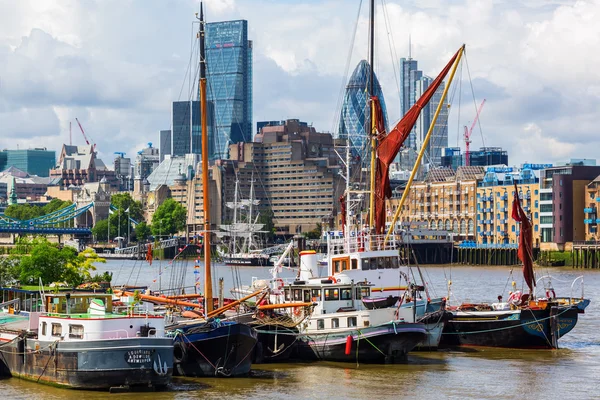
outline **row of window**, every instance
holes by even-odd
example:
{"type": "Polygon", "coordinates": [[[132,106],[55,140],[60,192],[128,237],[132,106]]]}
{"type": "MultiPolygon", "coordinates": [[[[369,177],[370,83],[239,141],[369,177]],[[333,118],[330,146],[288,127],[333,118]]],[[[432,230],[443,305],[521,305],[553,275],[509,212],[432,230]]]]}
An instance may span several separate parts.
{"type": "MultiPolygon", "coordinates": [[[[84,334],[84,329],[83,325],[75,325],[69,324],[69,338],[82,339],[84,334]]],[[[62,337],[62,324],[56,323],[51,323],[51,336],[56,337],[62,337]]],[[[47,323],[42,321],[42,336],[45,336],[47,332],[47,323]]]]}
{"type": "MultiPolygon", "coordinates": [[[[347,317],[347,327],[356,327],[357,325],[357,317],[347,317]]],[[[324,330],[325,328],[325,320],[323,319],[318,319],[317,322],[317,329],[320,330],[324,330]]],[[[331,321],[331,327],[332,329],[339,328],[339,318],[332,318],[331,321]]]]}
{"type": "MultiPolygon", "coordinates": [[[[328,301],[352,300],[352,288],[336,288],[314,289],[295,289],[285,288],[284,293],[286,301],[316,302],[321,300],[328,301]]],[[[355,287],[355,299],[361,299],[370,295],[370,289],[367,287],[355,287]]]]}

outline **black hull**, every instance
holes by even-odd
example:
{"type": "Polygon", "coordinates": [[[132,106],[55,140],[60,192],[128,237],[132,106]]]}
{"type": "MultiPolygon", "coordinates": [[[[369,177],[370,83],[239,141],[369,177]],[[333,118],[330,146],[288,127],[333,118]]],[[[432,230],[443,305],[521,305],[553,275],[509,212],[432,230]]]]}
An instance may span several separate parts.
{"type": "Polygon", "coordinates": [[[108,390],[114,387],[124,387],[136,390],[161,389],[170,383],[172,374],[172,344],[170,339],[130,339],[87,342],[59,342],[56,349],[51,343],[41,342],[33,338],[20,338],[2,346],[0,354],[0,372],[4,375],[65,388],[91,390],[108,390]],[[140,351],[147,355],[148,361],[138,359],[130,363],[127,354],[133,351],[138,356],[140,351]],[[41,349],[36,351],[36,342],[41,349]]]}
{"type": "Polygon", "coordinates": [[[279,327],[272,325],[255,326],[258,332],[258,341],[255,353],[254,362],[258,364],[263,363],[271,363],[284,362],[288,361],[293,353],[298,340],[298,331],[294,328],[279,327]]]}
{"type": "Polygon", "coordinates": [[[228,266],[238,266],[259,267],[271,266],[274,264],[267,259],[260,257],[224,257],[223,260],[224,264],[228,266]]]}
{"type": "Polygon", "coordinates": [[[252,356],[257,340],[257,332],[246,324],[230,323],[218,326],[213,326],[209,323],[200,323],[196,325],[170,327],[174,330],[176,329],[180,332],[175,339],[174,362],[174,376],[206,377],[212,376],[221,377],[228,377],[245,376],[250,372],[252,361],[252,356]]]}
{"type": "MultiPolygon", "coordinates": [[[[494,314],[487,312],[470,311],[464,314],[454,313],[453,319],[447,321],[442,336],[440,347],[478,346],[512,348],[553,348],[551,329],[550,306],[545,310],[535,310],[525,309],[519,314],[499,311],[494,314]]],[[[572,330],[577,323],[578,311],[576,307],[559,308],[557,315],[558,336],[561,337],[572,330]]]]}
{"type": "Polygon", "coordinates": [[[299,342],[297,355],[302,360],[319,360],[341,362],[354,362],[384,364],[402,362],[406,360],[407,353],[411,351],[426,338],[426,330],[424,324],[396,324],[395,328],[391,323],[383,326],[365,328],[360,330],[360,334],[356,331],[327,334],[312,335],[299,342]],[[352,335],[352,342],[350,352],[346,355],[347,338],[352,335]]]}

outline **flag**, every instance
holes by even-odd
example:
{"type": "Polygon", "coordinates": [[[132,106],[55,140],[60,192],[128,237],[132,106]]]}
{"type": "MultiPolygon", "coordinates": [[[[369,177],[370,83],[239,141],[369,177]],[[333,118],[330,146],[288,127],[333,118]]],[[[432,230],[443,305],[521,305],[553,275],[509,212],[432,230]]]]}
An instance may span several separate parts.
{"type": "Polygon", "coordinates": [[[129,207],[124,211],[127,213],[131,212],[130,211],[130,207],[129,207]]]}
{"type": "Polygon", "coordinates": [[[109,208],[109,214],[114,214],[114,211],[113,210],[109,208]]]}

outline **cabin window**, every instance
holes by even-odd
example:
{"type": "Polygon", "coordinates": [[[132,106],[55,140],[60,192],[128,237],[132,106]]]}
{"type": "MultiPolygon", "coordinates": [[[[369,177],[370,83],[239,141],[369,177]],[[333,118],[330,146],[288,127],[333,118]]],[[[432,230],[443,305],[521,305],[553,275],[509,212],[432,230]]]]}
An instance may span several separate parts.
{"type": "Polygon", "coordinates": [[[325,300],[328,301],[339,300],[339,289],[325,289],[325,300]]]}
{"type": "Polygon", "coordinates": [[[358,269],[358,260],[356,259],[351,259],[351,269],[356,270],[354,269],[358,269]]]}
{"type": "Polygon", "coordinates": [[[350,327],[356,327],[357,325],[357,317],[348,317],[347,320],[347,326],[350,327]]]}
{"type": "Polygon", "coordinates": [[[336,273],[341,272],[341,262],[340,260],[336,260],[335,262],[334,260],[334,272],[336,273]]]}
{"type": "Polygon", "coordinates": [[[362,298],[361,295],[361,288],[357,288],[355,289],[356,291],[356,299],[360,299],[362,298]]]}
{"type": "Polygon", "coordinates": [[[367,286],[366,288],[361,288],[361,298],[364,297],[369,297],[370,295],[370,290],[367,286]]]}
{"type": "Polygon", "coordinates": [[[302,290],[300,289],[294,289],[293,292],[294,297],[293,300],[296,301],[302,301],[302,290]]]}
{"type": "Polygon", "coordinates": [[[392,268],[392,258],[390,257],[386,257],[384,260],[384,265],[386,269],[388,269],[392,268]]]}
{"type": "Polygon", "coordinates": [[[369,321],[365,320],[364,322],[363,320],[364,327],[368,327],[370,325],[369,321]]]}
{"type": "Polygon", "coordinates": [[[83,325],[69,325],[69,338],[79,339],[83,339],[84,328],[83,325]]]}
{"type": "Polygon", "coordinates": [[[383,269],[385,268],[384,261],[384,257],[379,257],[381,258],[377,258],[377,269],[383,269]]]}
{"type": "Polygon", "coordinates": [[[42,330],[41,334],[44,336],[46,335],[47,329],[47,324],[46,322],[42,322],[42,330]]]}
{"type": "Polygon", "coordinates": [[[396,257],[392,257],[391,260],[391,267],[394,269],[398,269],[399,267],[399,259],[396,257]]]}
{"type": "Polygon", "coordinates": [[[364,258],[366,259],[362,259],[362,270],[368,270],[372,269],[370,259],[368,258],[364,258]]]}
{"type": "Polygon", "coordinates": [[[291,299],[290,293],[290,289],[289,288],[285,288],[284,291],[285,296],[285,300],[290,301],[291,299]]]}
{"type": "Polygon", "coordinates": [[[331,328],[339,328],[339,319],[337,318],[332,318],[331,321],[331,328]]]}
{"type": "Polygon", "coordinates": [[[341,300],[351,300],[352,298],[352,289],[348,288],[344,289],[341,289],[341,300]]]}
{"type": "Polygon", "coordinates": [[[62,334],[62,324],[52,323],[52,333],[51,331],[52,336],[55,336],[60,337],[62,334]]]}
{"type": "Polygon", "coordinates": [[[320,301],[321,299],[321,293],[320,289],[312,289],[312,300],[313,302],[320,301]]]}
{"type": "Polygon", "coordinates": [[[317,319],[317,329],[320,330],[324,330],[324,325],[325,327],[324,321],[323,319],[319,319],[318,321],[317,319]]]}
{"type": "Polygon", "coordinates": [[[303,301],[306,302],[311,302],[311,291],[309,290],[304,290],[304,296],[303,301]]]}

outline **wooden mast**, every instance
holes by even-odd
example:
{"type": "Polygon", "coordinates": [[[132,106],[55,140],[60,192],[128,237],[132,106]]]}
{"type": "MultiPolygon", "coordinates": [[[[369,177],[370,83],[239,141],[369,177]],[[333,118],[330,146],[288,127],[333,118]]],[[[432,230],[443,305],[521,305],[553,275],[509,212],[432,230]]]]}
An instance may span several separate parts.
{"type": "Polygon", "coordinates": [[[436,123],[438,117],[441,111],[442,107],[445,107],[444,102],[447,96],[448,91],[453,79],[465,48],[464,43],[459,50],[458,55],[453,66],[447,83],[444,88],[442,95],[431,123],[429,129],[423,142],[416,161],[414,165],[410,176],[403,193],[402,196],[384,240],[384,246],[388,240],[394,229],[395,224],[404,205],[405,201],[408,196],[412,183],[420,165],[436,123]]]}
{"type": "Polygon", "coordinates": [[[371,121],[370,131],[371,145],[370,182],[369,226],[369,230],[374,230],[375,199],[375,182],[376,160],[376,137],[377,133],[376,129],[375,112],[375,106],[372,97],[374,94],[374,26],[375,0],[371,0],[370,3],[370,82],[369,93],[371,121]]]}
{"type": "Polygon", "coordinates": [[[210,225],[209,177],[208,170],[208,145],[206,95],[206,69],[205,46],[205,27],[202,1],[200,7],[200,29],[199,33],[200,49],[200,77],[199,81],[200,91],[201,133],[202,147],[202,165],[203,199],[204,227],[204,235],[203,239],[204,251],[205,282],[204,289],[204,293],[205,305],[204,309],[206,314],[210,313],[213,309],[212,283],[211,268],[210,225]]]}

